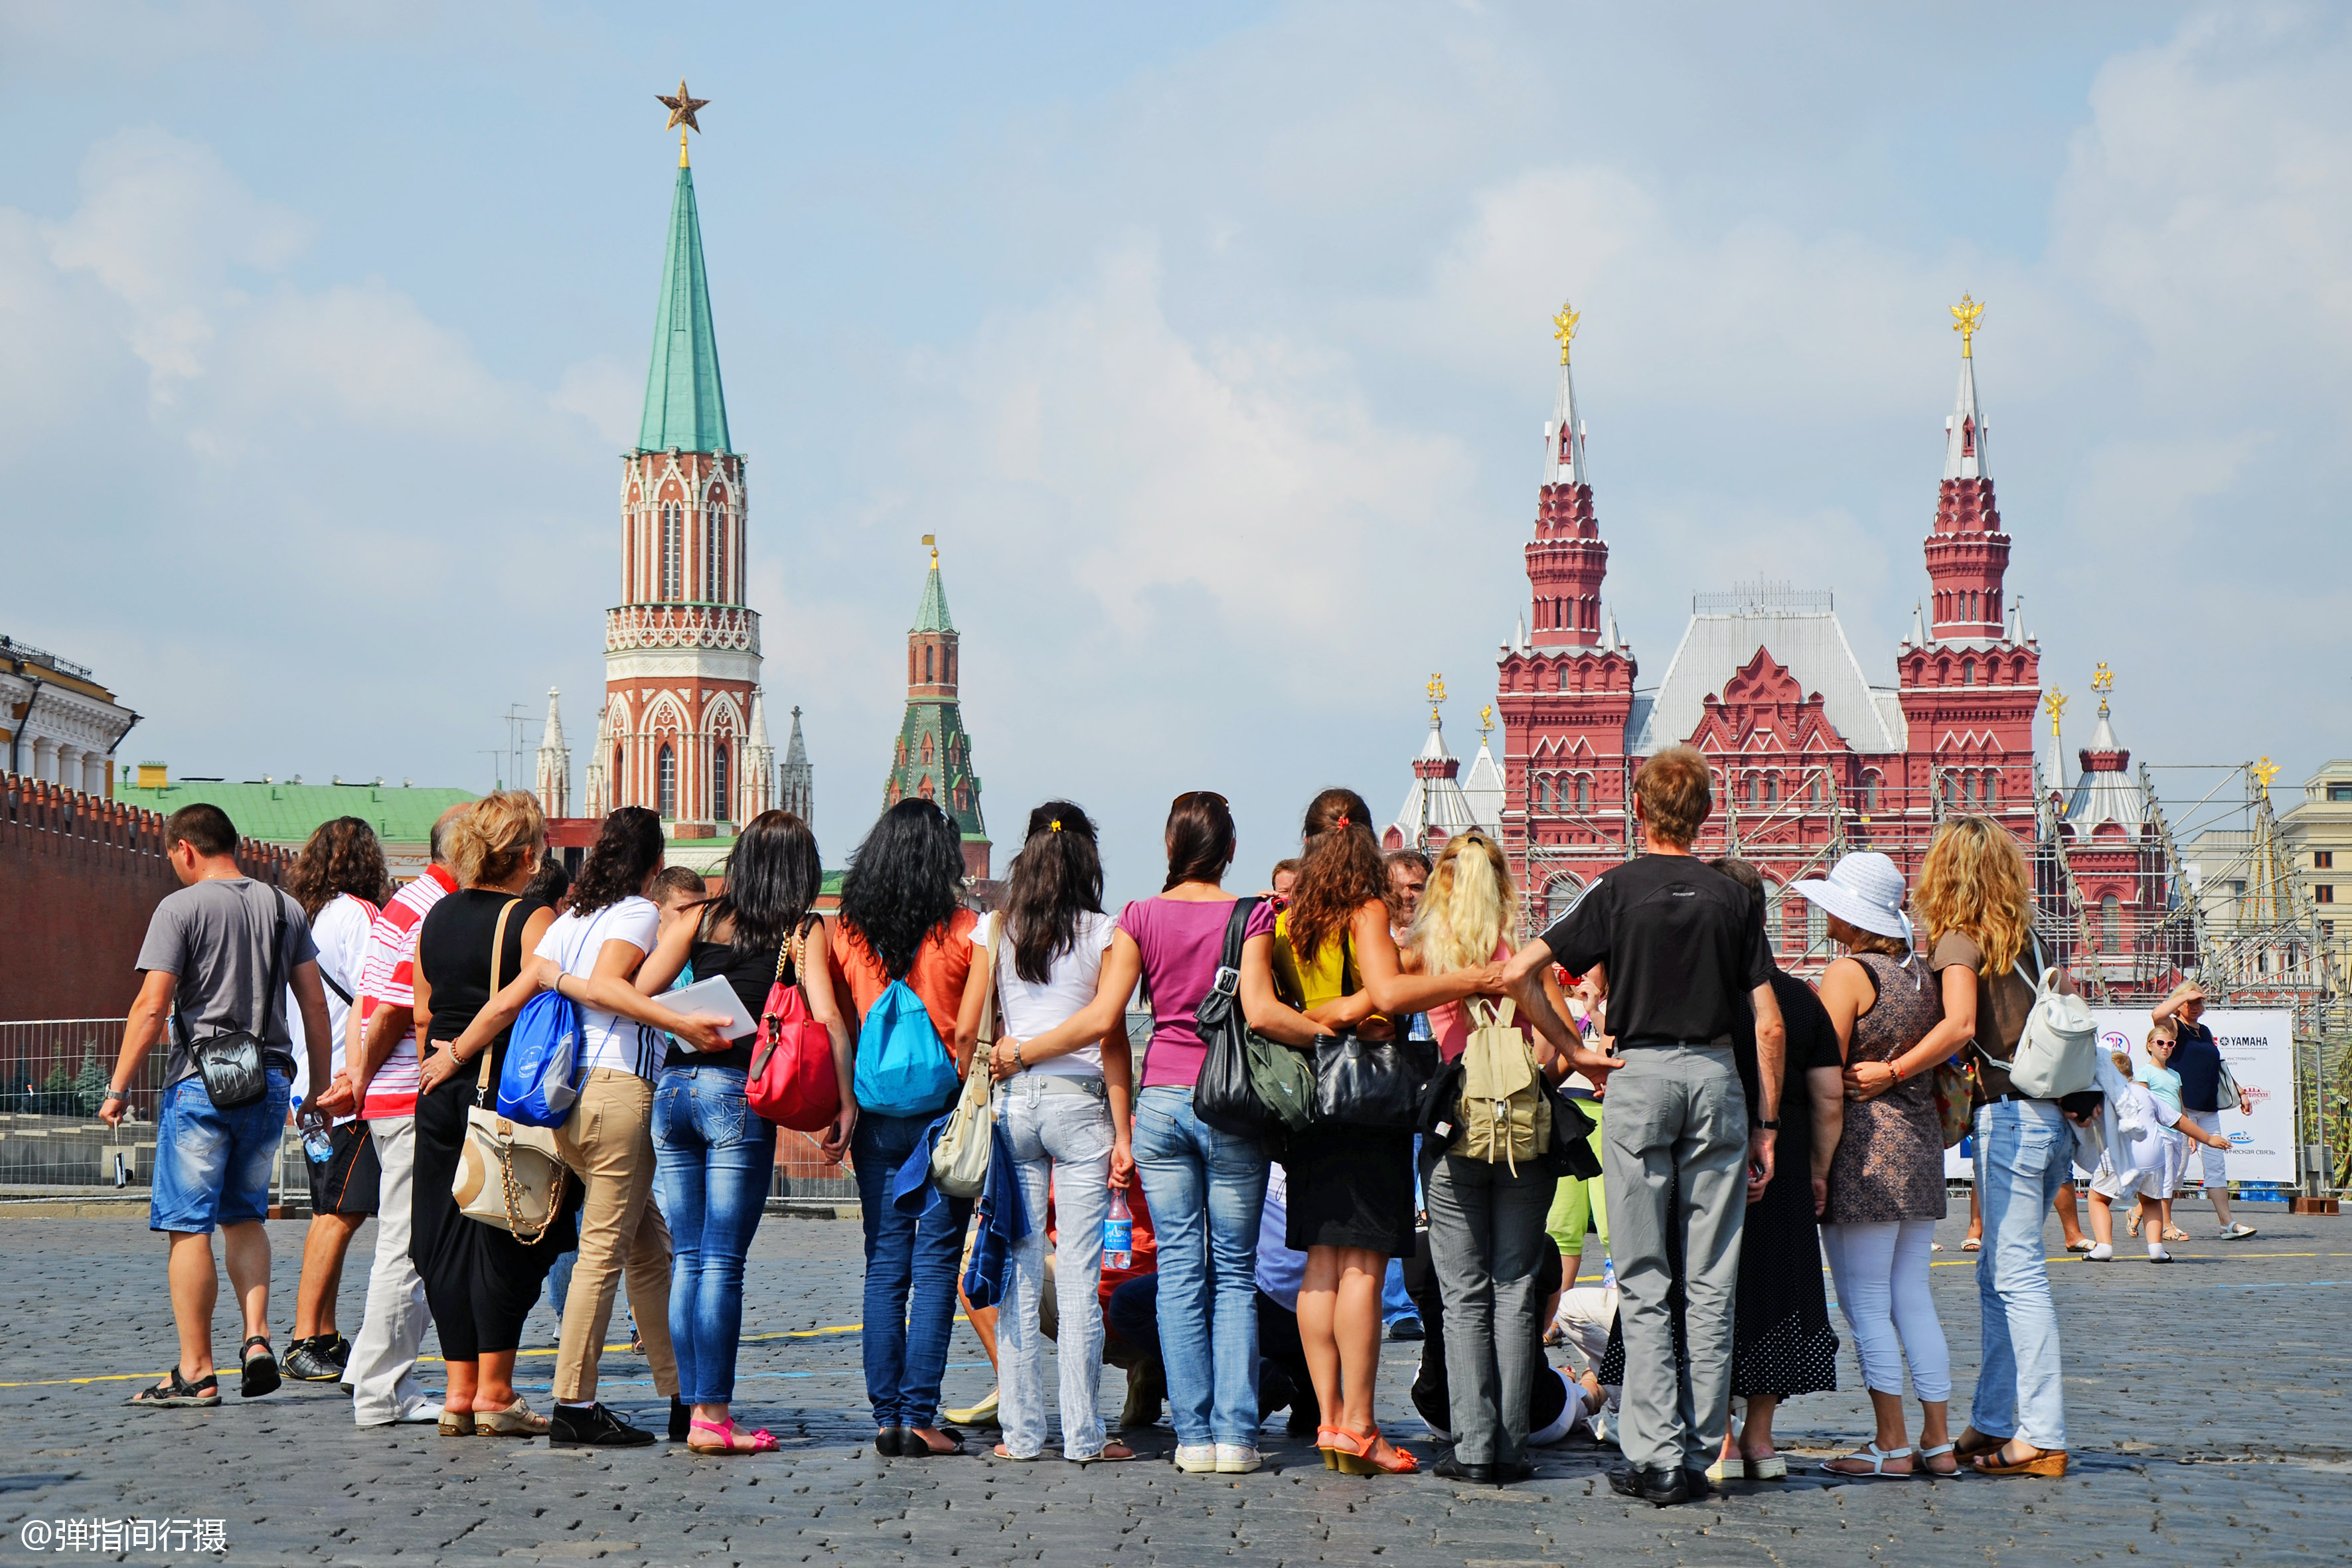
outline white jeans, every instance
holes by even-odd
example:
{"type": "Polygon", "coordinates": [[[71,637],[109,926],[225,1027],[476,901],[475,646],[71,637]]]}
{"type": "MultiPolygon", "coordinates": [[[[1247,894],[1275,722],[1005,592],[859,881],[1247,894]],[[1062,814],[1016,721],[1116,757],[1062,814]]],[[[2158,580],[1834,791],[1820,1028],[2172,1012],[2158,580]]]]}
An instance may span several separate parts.
{"type": "Polygon", "coordinates": [[[1900,1395],[1906,1359],[1917,1398],[1926,1403],[1948,1402],[1951,1386],[1949,1352],[1928,1287],[1934,1221],[1912,1221],[1822,1225],[1820,1229],[1841,1310],[1853,1332],[1866,1386],[1873,1392],[1900,1395]]]}
{"type": "MultiPolygon", "coordinates": [[[[2197,1148],[2201,1160],[2201,1176],[2208,1196],[2217,1192],[2227,1197],[2226,1151],[2201,1144],[2197,1148]]],[[[2208,1133],[2220,1134],[2220,1111],[2184,1110],[2182,1118],[2208,1133]]],[[[2185,1178],[2185,1160],[2182,1173],[2185,1178]]]]}
{"type": "Polygon", "coordinates": [[[1023,1072],[996,1090],[996,1131],[1018,1165],[1030,1233],[1012,1248],[1012,1288],[998,1320],[1002,1427],[1006,1449],[1017,1458],[1033,1458],[1042,1450],[1046,1434],[1039,1306],[1045,1281],[1045,1241],[1050,1174],[1057,1239],[1055,1264],[1060,1403],[1065,1458],[1091,1458],[1103,1451],[1106,1434],[1098,1399],[1104,1336],[1099,1293],[1103,1229],[1109,1207],[1108,1168],[1114,1136],[1107,1100],[1023,1072]]]}
{"type": "Polygon", "coordinates": [[[434,1405],[416,1381],[415,1369],[428,1318],[424,1285],[410,1258],[415,1140],[414,1117],[371,1120],[368,1129],[381,1166],[376,1246],[362,1321],[344,1373],[352,1385],[355,1424],[365,1426],[392,1423],[434,1405]]]}

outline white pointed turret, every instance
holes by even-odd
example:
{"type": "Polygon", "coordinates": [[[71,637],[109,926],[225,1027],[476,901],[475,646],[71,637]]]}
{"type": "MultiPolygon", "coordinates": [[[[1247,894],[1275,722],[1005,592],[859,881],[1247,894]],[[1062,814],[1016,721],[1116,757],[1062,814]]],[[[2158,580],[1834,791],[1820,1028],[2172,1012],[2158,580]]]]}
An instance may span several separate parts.
{"type": "Polygon", "coordinates": [[[741,815],[735,820],[748,822],[773,806],[775,795],[773,752],[765,717],[763,689],[756,688],[752,690],[742,778],[740,784],[741,815]]]}
{"type": "Polygon", "coordinates": [[[1603,639],[1601,649],[1605,653],[1620,651],[1622,646],[1612,611],[1605,611],[1603,639]]]}
{"type": "Polygon", "coordinates": [[[1528,650],[1528,637],[1525,615],[1523,613],[1516,618],[1514,631],[1510,646],[1512,651],[1523,653],[1528,650]]]}
{"type": "Polygon", "coordinates": [[[614,781],[608,780],[604,761],[613,755],[614,744],[612,706],[609,702],[599,707],[595,745],[590,754],[584,774],[585,815],[592,818],[603,818],[613,807],[614,781]]]}
{"type": "Polygon", "coordinates": [[[1927,637],[1921,605],[1915,601],[1914,616],[1910,632],[1906,639],[1906,646],[1915,647],[1927,647],[1927,637]]]}
{"type": "Polygon", "coordinates": [[[1542,482],[1546,485],[1590,484],[1586,463],[1586,430],[1577,406],[1571,370],[1564,349],[1554,410],[1546,424],[1546,457],[1542,482]]]}
{"type": "Polygon", "coordinates": [[[551,687],[541,743],[537,753],[536,791],[543,814],[550,818],[569,817],[569,784],[571,763],[569,751],[564,742],[560,714],[558,689],[551,687]]]}
{"type": "Polygon", "coordinates": [[[1954,412],[1948,419],[1948,444],[1944,479],[1970,479],[1990,478],[1986,447],[1987,426],[1978,405],[1972,356],[1965,343],[1954,412]]]}
{"type": "Polygon", "coordinates": [[[1428,735],[1413,763],[1413,782],[1397,817],[1382,837],[1384,848],[1415,847],[1433,852],[1451,837],[1480,825],[1459,779],[1460,764],[1445,747],[1439,713],[1433,704],[1428,735]]]}
{"type": "Polygon", "coordinates": [[[807,755],[801,725],[802,710],[796,706],[792,710],[793,723],[788,741],[786,759],[778,774],[777,792],[779,808],[791,812],[805,822],[813,822],[813,769],[807,755]]]}

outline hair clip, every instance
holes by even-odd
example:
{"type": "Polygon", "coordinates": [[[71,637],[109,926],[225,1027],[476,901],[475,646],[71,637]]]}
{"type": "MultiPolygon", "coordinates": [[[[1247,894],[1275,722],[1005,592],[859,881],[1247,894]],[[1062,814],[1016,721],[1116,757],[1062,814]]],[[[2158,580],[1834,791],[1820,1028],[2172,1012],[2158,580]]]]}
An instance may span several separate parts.
{"type": "Polygon", "coordinates": [[[1058,819],[1052,819],[1049,825],[1049,830],[1055,833],[1063,831],[1063,823],[1058,819]]]}

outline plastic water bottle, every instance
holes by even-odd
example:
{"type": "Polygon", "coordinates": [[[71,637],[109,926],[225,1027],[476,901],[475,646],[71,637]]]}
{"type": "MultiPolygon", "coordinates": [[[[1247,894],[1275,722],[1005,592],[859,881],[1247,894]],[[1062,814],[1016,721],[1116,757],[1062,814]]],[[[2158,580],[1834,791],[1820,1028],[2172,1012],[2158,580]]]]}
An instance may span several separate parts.
{"type": "Polygon", "coordinates": [[[1604,1290],[1612,1290],[1616,1289],[1616,1279],[1613,1265],[1613,1258],[1604,1256],[1602,1281],[1604,1290]]]}
{"type": "Polygon", "coordinates": [[[1110,1210],[1104,1224],[1102,1266],[1108,1269],[1127,1269],[1132,1267],[1132,1242],[1133,1222],[1130,1209],[1123,1189],[1114,1189],[1110,1210]]]}
{"type": "Polygon", "coordinates": [[[328,1123],[322,1116],[313,1113],[303,1119],[302,1142],[307,1159],[313,1164],[325,1164],[332,1157],[333,1146],[328,1123]]]}

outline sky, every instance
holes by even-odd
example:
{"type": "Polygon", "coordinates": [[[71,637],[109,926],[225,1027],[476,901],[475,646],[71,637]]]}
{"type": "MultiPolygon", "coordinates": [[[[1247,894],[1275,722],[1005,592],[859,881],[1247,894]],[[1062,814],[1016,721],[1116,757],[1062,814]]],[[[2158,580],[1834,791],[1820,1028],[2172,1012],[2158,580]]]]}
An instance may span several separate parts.
{"type": "Polygon", "coordinates": [[[1194,786],[1233,798],[1246,884],[1294,847],[1304,802],[1335,782],[1394,812],[1442,671],[1449,742],[1465,761],[1522,602],[1561,300],[1583,311],[1575,363],[1613,614],[1654,685],[1700,593],[1761,576],[1831,590],[1866,673],[1886,685],[1923,574],[1958,353],[1947,308],[1966,290],[1988,304],[1975,361],[2015,592],[2084,737],[2093,665],[2113,666],[2116,727],[2137,757],[2166,764],[2277,758],[2290,784],[2346,747],[2352,551],[2340,520],[2352,347],[2352,14],[2328,6],[1746,5],[1426,3],[928,5],[110,3],[0,5],[0,309],[1,631],[89,665],[143,717],[123,751],[191,774],[374,777],[488,789],[520,704],[527,783],[548,688],[561,687],[578,790],[602,685],[601,613],[618,597],[620,455],[636,430],[677,156],[656,92],[707,97],[694,163],[732,437],[750,465],[751,577],[776,746],[801,706],[826,861],[842,864],[877,811],[904,699],[902,648],[934,532],[962,643],[965,713],[1001,867],[1034,803],[1067,795],[1101,820],[1114,899],[1156,888],[1165,803],[1194,786]]]}

